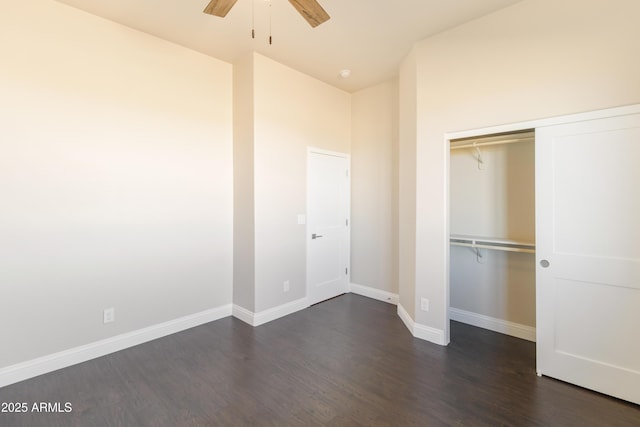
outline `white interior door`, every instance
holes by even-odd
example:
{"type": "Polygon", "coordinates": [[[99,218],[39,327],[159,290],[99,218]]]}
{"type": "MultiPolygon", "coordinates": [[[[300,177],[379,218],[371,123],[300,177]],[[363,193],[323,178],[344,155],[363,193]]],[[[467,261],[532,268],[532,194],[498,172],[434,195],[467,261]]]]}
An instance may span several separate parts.
{"type": "Polygon", "coordinates": [[[536,211],[537,277],[537,368],[539,373],[623,399],[640,404],[640,118],[640,114],[621,116],[536,129],[536,211]]]}
{"type": "Polygon", "coordinates": [[[340,154],[325,152],[309,151],[308,158],[307,247],[307,278],[309,303],[313,304],[336,296],[348,291],[349,275],[349,217],[350,195],[349,156],[340,154]]]}

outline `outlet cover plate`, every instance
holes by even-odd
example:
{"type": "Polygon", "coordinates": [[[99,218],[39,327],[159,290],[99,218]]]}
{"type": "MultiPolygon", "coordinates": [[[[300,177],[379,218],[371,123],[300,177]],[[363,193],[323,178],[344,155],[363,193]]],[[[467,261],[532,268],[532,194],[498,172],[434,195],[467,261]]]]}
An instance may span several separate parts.
{"type": "Polygon", "coordinates": [[[113,307],[111,308],[104,309],[103,314],[103,322],[104,324],[111,323],[115,321],[115,310],[113,307]]]}

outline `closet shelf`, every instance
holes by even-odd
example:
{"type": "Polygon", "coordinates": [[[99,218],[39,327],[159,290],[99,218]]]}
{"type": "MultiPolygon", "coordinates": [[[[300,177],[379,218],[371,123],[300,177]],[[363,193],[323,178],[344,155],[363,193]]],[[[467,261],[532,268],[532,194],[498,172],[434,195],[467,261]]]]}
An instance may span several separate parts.
{"type": "Polygon", "coordinates": [[[505,251],[527,253],[535,253],[535,243],[531,242],[508,239],[476,236],[468,235],[460,235],[452,234],[450,237],[450,244],[456,246],[487,249],[505,251]]]}
{"type": "Polygon", "coordinates": [[[469,148],[477,148],[496,145],[500,145],[513,143],[520,142],[531,142],[536,140],[533,136],[528,136],[526,137],[517,138],[509,139],[496,140],[482,141],[475,141],[470,143],[453,145],[457,143],[453,142],[450,146],[450,150],[464,149],[469,148]]]}

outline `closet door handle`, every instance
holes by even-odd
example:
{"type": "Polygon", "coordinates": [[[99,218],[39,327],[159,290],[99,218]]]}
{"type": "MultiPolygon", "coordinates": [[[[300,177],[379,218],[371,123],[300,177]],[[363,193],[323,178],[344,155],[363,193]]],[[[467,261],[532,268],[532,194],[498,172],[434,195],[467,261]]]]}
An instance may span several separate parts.
{"type": "Polygon", "coordinates": [[[548,268],[550,266],[550,262],[548,260],[544,259],[543,258],[540,262],[540,266],[543,268],[548,268]]]}
{"type": "Polygon", "coordinates": [[[312,234],[312,239],[315,239],[323,237],[322,235],[319,235],[315,233],[312,234]]]}

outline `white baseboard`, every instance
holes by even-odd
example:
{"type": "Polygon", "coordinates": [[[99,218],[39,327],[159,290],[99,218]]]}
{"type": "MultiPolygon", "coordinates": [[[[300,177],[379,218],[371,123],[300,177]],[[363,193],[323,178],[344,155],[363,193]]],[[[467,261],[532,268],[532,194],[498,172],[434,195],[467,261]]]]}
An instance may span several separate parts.
{"type": "Polygon", "coordinates": [[[512,336],[534,342],[536,341],[536,329],[533,327],[516,323],[503,320],[467,311],[451,307],[449,310],[450,319],[456,321],[475,326],[490,330],[512,336]]]}
{"type": "Polygon", "coordinates": [[[256,313],[254,313],[240,306],[236,305],[233,306],[233,316],[252,326],[258,326],[299,311],[309,307],[308,299],[305,297],[273,308],[256,313]]]}
{"type": "Polygon", "coordinates": [[[232,315],[232,305],[227,305],[186,316],[159,324],[63,351],[13,365],[0,369],[0,387],[2,387],[73,365],[118,351],[181,331],[232,315]]]}
{"type": "Polygon", "coordinates": [[[350,292],[359,295],[374,299],[392,304],[397,305],[399,301],[399,297],[398,294],[391,293],[386,291],[367,286],[350,283],[350,292]]]}
{"type": "Polygon", "coordinates": [[[254,313],[247,309],[241,306],[233,304],[232,311],[232,316],[252,326],[254,321],[254,313]]]}
{"type": "Polygon", "coordinates": [[[446,346],[447,344],[444,331],[439,329],[416,323],[402,306],[401,304],[398,304],[398,315],[414,337],[434,343],[439,345],[446,346]]]}

